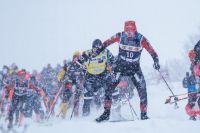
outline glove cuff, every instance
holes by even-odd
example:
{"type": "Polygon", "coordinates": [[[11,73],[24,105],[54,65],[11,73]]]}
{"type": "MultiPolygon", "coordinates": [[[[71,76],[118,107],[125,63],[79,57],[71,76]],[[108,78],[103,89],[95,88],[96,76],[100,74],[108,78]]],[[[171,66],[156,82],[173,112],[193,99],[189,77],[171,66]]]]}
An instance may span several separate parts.
{"type": "Polygon", "coordinates": [[[159,63],[159,61],[158,56],[155,56],[153,57],[154,63],[159,63]]]}
{"type": "Polygon", "coordinates": [[[154,63],[157,62],[159,62],[158,55],[155,53],[151,54],[151,55],[154,61],[154,63]]]}

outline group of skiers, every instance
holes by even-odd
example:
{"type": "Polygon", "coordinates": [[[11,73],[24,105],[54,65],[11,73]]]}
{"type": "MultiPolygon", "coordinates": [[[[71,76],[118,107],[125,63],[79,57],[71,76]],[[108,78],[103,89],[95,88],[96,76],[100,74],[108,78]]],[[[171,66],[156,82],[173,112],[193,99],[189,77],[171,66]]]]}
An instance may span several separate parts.
{"type": "MultiPolygon", "coordinates": [[[[65,59],[63,66],[58,65],[54,70],[49,63],[39,74],[36,70],[31,74],[24,69],[19,70],[15,64],[11,68],[4,66],[1,73],[0,86],[1,99],[0,103],[1,115],[6,114],[6,118],[8,121],[8,128],[12,128],[14,119],[15,117],[15,123],[19,125],[22,124],[23,118],[31,118],[33,110],[37,121],[41,121],[55,115],[58,117],[66,118],[67,110],[72,107],[72,115],[76,117],[80,115],[79,107],[81,99],[83,99],[82,116],[88,116],[91,112],[91,107],[93,103],[98,110],[103,104],[104,112],[95,120],[98,122],[109,120],[111,112],[111,108],[112,104],[120,99],[122,94],[121,95],[117,89],[124,77],[130,78],[128,84],[131,82],[137,91],[140,99],[140,119],[143,120],[149,119],[147,112],[147,108],[148,102],[147,98],[146,83],[140,65],[140,59],[143,48],[145,48],[151,56],[153,60],[153,66],[158,72],[160,68],[158,55],[157,54],[145,36],[144,36],[137,31],[135,21],[130,20],[125,22],[123,31],[115,34],[110,38],[102,42],[100,39],[95,39],[92,43],[92,48],[83,52],[75,51],[72,60],[68,63],[65,59]],[[107,47],[113,44],[119,46],[119,50],[118,54],[115,58],[107,48],[107,47]],[[58,99],[61,99],[60,110],[56,113],[54,109],[58,99]]],[[[189,88],[188,90],[192,92],[196,90],[195,86],[200,82],[199,72],[200,61],[200,43],[199,41],[192,52],[191,50],[190,57],[192,63],[191,67],[192,75],[188,75],[184,82],[184,86],[189,88]]],[[[190,112],[197,99],[195,94],[191,93],[189,97],[189,101],[186,107],[187,113],[191,115],[195,119],[195,114],[190,112]]]]}
{"type": "Polygon", "coordinates": [[[0,117],[5,116],[8,121],[8,128],[11,128],[15,122],[16,125],[21,125],[23,122],[23,118],[31,118],[32,116],[33,110],[36,115],[37,122],[38,121],[43,120],[49,109],[55,94],[56,94],[59,86],[57,79],[57,72],[57,68],[53,69],[49,63],[46,68],[43,69],[41,73],[36,72],[35,69],[31,75],[27,70],[23,69],[19,69],[15,64],[12,64],[11,67],[5,66],[2,67],[4,68],[0,72],[0,117]],[[44,110],[43,103],[45,107],[45,109],[44,110]]]}

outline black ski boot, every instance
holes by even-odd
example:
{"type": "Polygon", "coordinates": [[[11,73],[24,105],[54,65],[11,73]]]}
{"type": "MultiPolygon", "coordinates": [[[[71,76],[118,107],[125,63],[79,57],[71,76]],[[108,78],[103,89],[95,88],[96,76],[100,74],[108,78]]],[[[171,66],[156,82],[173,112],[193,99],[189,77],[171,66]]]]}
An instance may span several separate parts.
{"type": "Polygon", "coordinates": [[[103,114],[98,118],[97,117],[96,122],[100,122],[104,121],[109,120],[110,114],[110,109],[105,109],[103,114]]]}
{"type": "Polygon", "coordinates": [[[141,115],[141,120],[145,120],[150,118],[148,117],[146,112],[142,112],[141,115]]]}
{"type": "Polygon", "coordinates": [[[196,121],[196,117],[194,116],[190,116],[189,120],[191,120],[196,121]]]}

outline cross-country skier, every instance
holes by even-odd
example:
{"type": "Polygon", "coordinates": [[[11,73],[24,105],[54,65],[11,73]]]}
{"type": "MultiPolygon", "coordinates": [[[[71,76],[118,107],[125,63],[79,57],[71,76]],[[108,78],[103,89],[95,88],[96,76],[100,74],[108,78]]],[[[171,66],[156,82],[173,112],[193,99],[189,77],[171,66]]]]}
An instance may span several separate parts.
{"type": "Polygon", "coordinates": [[[80,66],[81,67],[86,70],[86,73],[84,87],[85,87],[84,94],[83,114],[83,116],[88,116],[90,113],[90,106],[93,99],[93,96],[98,105],[98,103],[100,102],[99,96],[97,94],[100,88],[105,87],[105,94],[104,105],[106,110],[108,105],[108,107],[110,107],[111,101],[112,92],[111,85],[111,73],[112,73],[110,68],[114,59],[114,58],[110,51],[106,49],[100,52],[103,46],[101,40],[97,39],[95,39],[92,44],[92,49],[84,52],[83,53],[77,62],[80,66]]]}
{"type": "MultiPolygon", "coordinates": [[[[102,50],[114,43],[118,43],[119,47],[119,51],[118,55],[117,66],[114,71],[117,75],[124,76],[130,76],[134,84],[137,89],[140,99],[141,120],[144,120],[149,118],[147,115],[147,99],[146,84],[140,65],[140,58],[143,48],[145,48],[149,53],[152,56],[154,63],[153,67],[157,70],[161,69],[160,68],[158,56],[148,40],[143,35],[138,32],[136,28],[135,21],[130,20],[132,21],[126,21],[124,27],[124,31],[116,34],[109,39],[105,41],[104,41],[102,50]]],[[[98,118],[96,120],[100,122],[101,121],[108,120],[110,115],[110,107],[107,107],[107,108],[102,115],[98,118]]]]}
{"type": "MultiPolygon", "coordinates": [[[[200,40],[199,40],[192,50],[189,51],[189,56],[191,63],[191,65],[190,70],[191,68],[191,73],[193,73],[195,77],[196,81],[196,87],[195,85],[197,93],[197,98],[195,98],[192,100],[195,104],[197,102],[200,108],[200,98],[199,100],[200,92],[200,40]]],[[[193,113],[189,115],[191,116],[195,116],[197,114],[200,115],[200,113],[199,113],[200,111],[198,111],[197,110],[195,114],[195,111],[192,111],[193,113]]],[[[186,105],[186,111],[188,108],[188,110],[193,108],[192,104],[191,106],[189,103],[187,107],[186,105]]],[[[193,117],[194,121],[196,119],[193,117]]]]}
{"type": "MultiPolygon", "coordinates": [[[[16,109],[19,109],[20,113],[23,119],[23,116],[27,117],[27,109],[26,105],[28,104],[28,100],[27,99],[29,95],[29,90],[38,90],[37,86],[36,86],[27,79],[27,73],[25,69],[21,69],[23,70],[19,70],[18,73],[17,77],[6,86],[7,89],[8,87],[9,98],[8,96],[10,106],[8,114],[8,118],[9,122],[8,127],[9,129],[13,127],[13,116],[16,111],[16,109]]],[[[19,124],[21,124],[21,119],[20,117],[19,124]]]]}
{"type": "Polygon", "coordinates": [[[81,70],[78,64],[76,64],[76,62],[81,54],[79,51],[75,51],[77,52],[74,52],[72,61],[67,65],[68,64],[64,64],[63,68],[61,70],[58,75],[58,80],[64,83],[64,88],[62,92],[62,98],[61,109],[59,114],[62,114],[62,118],[65,118],[70,101],[70,97],[71,98],[73,93],[72,88],[72,86],[75,86],[74,98],[73,105],[74,116],[78,116],[79,109],[78,111],[79,105],[79,99],[83,88],[82,85],[84,73],[82,69],[81,70]]]}
{"type": "MultiPolygon", "coordinates": [[[[183,87],[188,89],[188,102],[185,108],[186,109],[186,113],[191,117],[188,119],[192,120],[196,120],[196,114],[195,114],[196,112],[194,111],[194,107],[196,103],[198,97],[197,96],[196,80],[195,77],[194,72],[193,74],[192,72],[190,76],[188,71],[186,74],[186,76],[183,80],[183,87]]],[[[200,106],[200,100],[198,100],[199,104],[200,106]]]]}

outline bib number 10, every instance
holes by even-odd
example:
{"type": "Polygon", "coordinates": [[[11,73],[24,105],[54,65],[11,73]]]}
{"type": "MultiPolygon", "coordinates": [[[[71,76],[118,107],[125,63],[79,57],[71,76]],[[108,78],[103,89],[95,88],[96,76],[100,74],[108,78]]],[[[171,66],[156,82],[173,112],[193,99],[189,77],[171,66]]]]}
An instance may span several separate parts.
{"type": "Polygon", "coordinates": [[[133,52],[126,52],[127,54],[127,58],[133,58],[133,54],[134,56],[133,52]]]}

